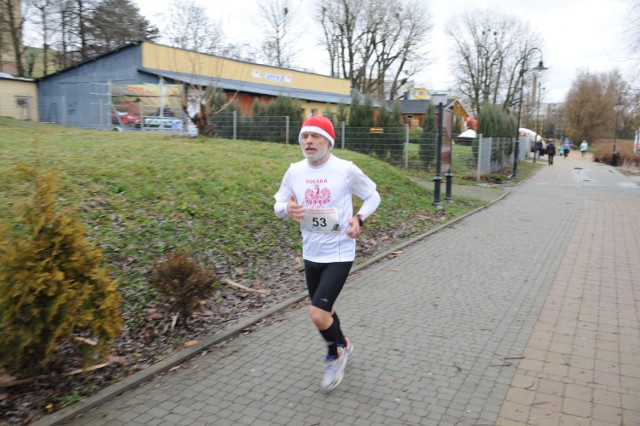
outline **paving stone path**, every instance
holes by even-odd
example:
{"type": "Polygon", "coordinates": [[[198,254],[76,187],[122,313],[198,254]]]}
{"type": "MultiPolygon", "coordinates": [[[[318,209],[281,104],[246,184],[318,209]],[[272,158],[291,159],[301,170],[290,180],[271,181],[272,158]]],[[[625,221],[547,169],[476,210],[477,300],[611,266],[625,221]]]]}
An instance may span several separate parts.
{"type": "Polygon", "coordinates": [[[610,167],[573,157],[558,159],[522,184],[509,189],[510,194],[496,203],[406,248],[399,254],[357,272],[351,277],[336,307],[345,330],[355,345],[343,383],[328,395],[319,393],[324,345],[309,320],[307,307],[278,314],[278,322],[229,341],[225,346],[193,359],[187,367],[165,374],[76,418],[72,425],[580,425],[640,425],[640,186],[610,167]]]}

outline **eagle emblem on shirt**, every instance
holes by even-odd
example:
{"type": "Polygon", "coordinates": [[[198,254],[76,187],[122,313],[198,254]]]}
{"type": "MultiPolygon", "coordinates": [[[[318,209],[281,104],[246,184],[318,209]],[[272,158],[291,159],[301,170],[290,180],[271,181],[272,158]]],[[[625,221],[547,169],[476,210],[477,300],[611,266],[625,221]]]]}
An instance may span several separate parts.
{"type": "Polygon", "coordinates": [[[326,187],[320,189],[319,185],[316,184],[314,189],[307,189],[305,192],[305,204],[311,207],[322,207],[329,203],[331,199],[331,194],[330,190],[326,187]]]}

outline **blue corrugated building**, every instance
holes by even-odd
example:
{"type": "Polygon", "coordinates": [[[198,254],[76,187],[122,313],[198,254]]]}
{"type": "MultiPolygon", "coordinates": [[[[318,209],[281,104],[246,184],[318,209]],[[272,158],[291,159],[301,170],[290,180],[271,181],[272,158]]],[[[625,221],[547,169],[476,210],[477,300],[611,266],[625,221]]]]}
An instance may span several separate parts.
{"type": "Polygon", "coordinates": [[[114,86],[151,84],[156,85],[160,83],[177,84],[199,88],[214,85],[224,90],[239,101],[243,110],[250,113],[251,105],[255,99],[263,101],[279,96],[287,96],[298,99],[303,103],[303,115],[307,116],[337,110],[337,104],[351,104],[351,88],[348,80],[217,57],[140,41],[122,46],[112,51],[37,80],[40,121],[89,128],[111,129],[116,112],[113,107],[111,90],[114,86]]]}

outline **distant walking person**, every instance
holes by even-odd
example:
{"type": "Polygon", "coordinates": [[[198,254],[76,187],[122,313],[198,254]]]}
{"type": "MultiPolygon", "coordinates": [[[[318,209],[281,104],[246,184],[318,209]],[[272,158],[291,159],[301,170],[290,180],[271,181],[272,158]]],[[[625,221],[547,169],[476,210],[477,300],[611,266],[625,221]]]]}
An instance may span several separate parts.
{"type": "Polygon", "coordinates": [[[379,206],[380,196],[376,189],[376,184],[350,161],[343,160],[331,154],[336,138],[331,120],[321,116],[314,116],[304,122],[299,134],[299,139],[305,159],[290,165],[283,178],[279,189],[275,196],[276,201],[274,207],[276,215],[281,218],[290,217],[300,223],[303,245],[303,256],[307,287],[311,301],[310,313],[311,319],[324,339],[328,350],[321,390],[327,392],[335,388],[343,378],[348,356],[353,349],[352,343],[344,336],[334,305],[346,281],[355,258],[355,239],[360,233],[365,221],[379,206]],[[363,203],[356,215],[353,215],[352,194],[362,199],[363,203]]]}
{"type": "Polygon", "coordinates": [[[580,145],[580,149],[582,158],[584,159],[588,149],[588,144],[586,140],[583,140],[581,144],[580,145]]]}
{"type": "Polygon", "coordinates": [[[570,152],[571,147],[571,143],[569,139],[567,138],[565,138],[562,143],[563,153],[565,159],[567,158],[570,152]]]}
{"type": "Polygon", "coordinates": [[[535,143],[534,159],[533,160],[534,164],[536,161],[536,157],[540,157],[544,155],[543,147],[543,143],[541,139],[537,139],[535,143]]]}
{"type": "Polygon", "coordinates": [[[549,165],[553,165],[554,156],[556,151],[556,148],[554,144],[553,139],[549,139],[549,140],[546,147],[546,153],[548,157],[548,163],[549,165]]]}

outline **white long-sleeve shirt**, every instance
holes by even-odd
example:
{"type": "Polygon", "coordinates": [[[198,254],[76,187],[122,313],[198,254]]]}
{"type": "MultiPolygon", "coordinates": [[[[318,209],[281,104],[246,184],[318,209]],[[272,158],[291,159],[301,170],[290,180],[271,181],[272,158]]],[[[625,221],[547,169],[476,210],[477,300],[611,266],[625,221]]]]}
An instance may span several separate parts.
{"type": "Polygon", "coordinates": [[[306,159],[296,163],[291,164],[284,176],[279,189],[275,196],[274,211],[279,218],[288,217],[287,204],[293,194],[298,203],[304,206],[305,213],[300,225],[303,243],[303,258],[314,262],[325,263],[351,261],[355,260],[355,239],[347,236],[348,222],[353,215],[352,193],[364,201],[358,213],[366,219],[376,210],[380,203],[380,196],[377,191],[375,183],[350,161],[342,160],[332,154],[328,161],[317,167],[311,166],[306,159]]]}

